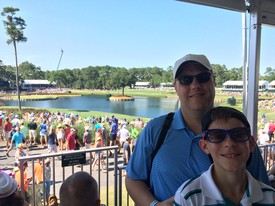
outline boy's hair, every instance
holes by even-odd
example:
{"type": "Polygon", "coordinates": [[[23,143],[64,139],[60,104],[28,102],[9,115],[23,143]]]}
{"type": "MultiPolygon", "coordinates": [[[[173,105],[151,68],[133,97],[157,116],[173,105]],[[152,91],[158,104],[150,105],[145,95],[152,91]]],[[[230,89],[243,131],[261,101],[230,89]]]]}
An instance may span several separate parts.
{"type": "Polygon", "coordinates": [[[226,120],[230,118],[235,118],[241,121],[245,126],[245,127],[250,129],[250,125],[247,119],[243,113],[233,108],[227,107],[216,107],[214,108],[213,108],[204,115],[201,122],[202,128],[202,132],[208,130],[209,125],[214,121],[221,119],[225,119],[226,120]]]}
{"type": "MultiPolygon", "coordinates": [[[[241,112],[233,108],[227,107],[216,107],[214,108],[213,108],[204,115],[201,122],[202,128],[202,132],[208,130],[209,125],[214,121],[222,119],[224,119],[226,120],[230,118],[235,118],[241,121],[245,126],[245,127],[250,129],[250,125],[245,115],[241,112]]],[[[246,165],[250,165],[249,164],[251,161],[252,157],[252,153],[251,152],[249,158],[247,161],[246,165]]],[[[213,159],[212,159],[211,155],[208,155],[211,162],[212,163],[213,163],[213,159]]]]}
{"type": "Polygon", "coordinates": [[[99,199],[99,195],[98,186],[96,181],[91,175],[86,172],[81,171],[76,173],[75,173],[68,177],[62,184],[60,188],[59,195],[60,193],[60,206],[73,206],[77,205],[86,206],[94,206],[99,205],[100,200],[99,199]]]}

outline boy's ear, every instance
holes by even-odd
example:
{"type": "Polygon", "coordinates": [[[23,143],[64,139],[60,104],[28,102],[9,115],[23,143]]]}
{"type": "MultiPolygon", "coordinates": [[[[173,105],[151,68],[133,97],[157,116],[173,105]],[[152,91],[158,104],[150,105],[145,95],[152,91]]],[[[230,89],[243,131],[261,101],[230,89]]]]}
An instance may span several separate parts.
{"type": "Polygon", "coordinates": [[[254,137],[252,136],[250,136],[249,141],[250,152],[253,152],[255,150],[256,146],[256,141],[254,137]]]}
{"type": "Polygon", "coordinates": [[[201,139],[199,142],[199,145],[202,150],[207,154],[211,154],[210,153],[208,149],[208,145],[206,140],[205,139],[201,139]]]}

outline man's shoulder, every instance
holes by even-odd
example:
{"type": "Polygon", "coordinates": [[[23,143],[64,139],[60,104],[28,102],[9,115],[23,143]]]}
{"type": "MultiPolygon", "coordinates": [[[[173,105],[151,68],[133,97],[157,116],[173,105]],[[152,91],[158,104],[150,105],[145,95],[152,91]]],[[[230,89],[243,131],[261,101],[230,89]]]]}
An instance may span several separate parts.
{"type": "Polygon", "coordinates": [[[149,121],[147,125],[157,125],[162,122],[164,122],[168,114],[164,114],[166,115],[162,115],[154,118],[149,121]]]}

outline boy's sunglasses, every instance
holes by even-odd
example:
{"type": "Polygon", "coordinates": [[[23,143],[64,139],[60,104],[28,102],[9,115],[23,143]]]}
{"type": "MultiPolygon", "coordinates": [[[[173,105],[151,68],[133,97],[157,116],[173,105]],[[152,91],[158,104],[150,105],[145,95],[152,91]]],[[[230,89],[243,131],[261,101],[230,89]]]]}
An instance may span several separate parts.
{"type": "Polygon", "coordinates": [[[180,83],[180,84],[185,85],[190,85],[193,81],[194,78],[196,78],[196,80],[200,83],[205,83],[209,81],[211,77],[211,73],[205,72],[203,73],[201,73],[195,76],[187,75],[183,75],[177,78],[180,83]]]}
{"type": "Polygon", "coordinates": [[[220,143],[224,141],[227,135],[228,134],[231,139],[237,142],[243,142],[247,141],[250,137],[251,136],[250,129],[248,128],[241,127],[237,128],[234,128],[229,130],[217,129],[210,129],[203,132],[203,138],[212,143],[220,143]]]}

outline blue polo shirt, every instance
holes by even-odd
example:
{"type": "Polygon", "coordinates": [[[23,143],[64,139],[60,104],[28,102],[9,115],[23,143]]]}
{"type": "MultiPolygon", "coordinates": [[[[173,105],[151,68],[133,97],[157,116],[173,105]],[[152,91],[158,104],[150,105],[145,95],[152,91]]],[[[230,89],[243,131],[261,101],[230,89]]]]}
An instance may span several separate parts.
{"type": "MultiPolygon", "coordinates": [[[[151,154],[156,146],[158,137],[165,119],[166,115],[158,117],[150,121],[141,133],[127,167],[127,175],[133,180],[139,180],[147,182],[149,174],[150,176],[150,189],[155,196],[157,200],[162,201],[172,197],[180,186],[187,180],[196,176],[207,170],[211,164],[207,154],[202,151],[199,146],[199,141],[201,138],[201,134],[196,136],[185,125],[180,109],[175,112],[175,113],[166,137],[155,158],[152,165],[152,170],[150,174],[151,154]]],[[[254,151],[252,162],[249,166],[248,169],[255,178],[269,184],[269,182],[263,160],[258,148],[254,151]]]]}
{"type": "Polygon", "coordinates": [[[112,123],[111,126],[111,130],[110,134],[117,134],[118,127],[117,123],[112,123]]]}
{"type": "Polygon", "coordinates": [[[14,141],[16,149],[20,143],[23,143],[24,136],[23,133],[19,132],[21,133],[15,132],[12,137],[12,143],[14,141]]]}

